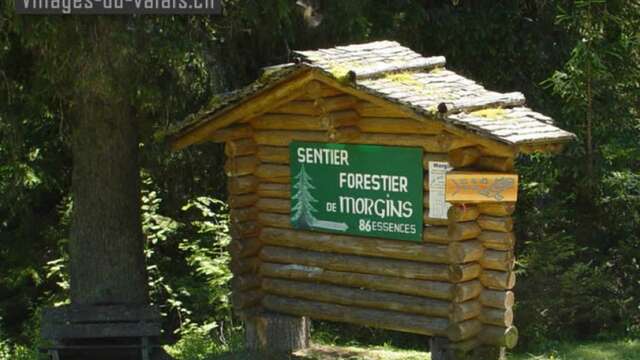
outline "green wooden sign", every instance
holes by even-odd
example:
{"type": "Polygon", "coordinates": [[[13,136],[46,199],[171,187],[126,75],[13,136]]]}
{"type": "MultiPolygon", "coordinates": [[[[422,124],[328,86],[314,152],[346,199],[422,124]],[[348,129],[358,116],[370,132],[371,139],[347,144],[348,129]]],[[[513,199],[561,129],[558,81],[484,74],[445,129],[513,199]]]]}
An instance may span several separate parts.
{"type": "Polygon", "coordinates": [[[291,222],[294,228],[300,229],[411,241],[421,241],[423,221],[423,178],[422,149],[418,148],[299,142],[292,142],[289,146],[291,163],[291,222]]]}

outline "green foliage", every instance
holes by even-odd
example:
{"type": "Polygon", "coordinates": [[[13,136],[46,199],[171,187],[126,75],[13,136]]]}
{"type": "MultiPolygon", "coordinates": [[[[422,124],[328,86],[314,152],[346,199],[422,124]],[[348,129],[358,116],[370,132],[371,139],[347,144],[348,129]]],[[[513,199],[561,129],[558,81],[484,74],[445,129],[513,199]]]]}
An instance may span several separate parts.
{"type": "MultiPolygon", "coordinates": [[[[180,209],[183,203],[200,195],[223,195],[222,148],[207,146],[171,155],[162,143],[152,140],[154,130],[166,128],[170,122],[181,119],[204,103],[212,93],[221,91],[226,85],[222,70],[225,57],[220,55],[224,46],[216,27],[224,25],[214,17],[146,17],[130,18],[123,26],[123,19],[41,17],[31,18],[16,16],[11,1],[0,4],[0,192],[0,244],[0,313],[4,318],[2,324],[11,337],[21,342],[29,342],[28,330],[41,306],[67,301],[68,278],[65,271],[68,222],[66,211],[70,208],[71,160],[68,144],[69,130],[73,123],[73,91],[86,88],[101,92],[121,89],[108,95],[126,97],[139,123],[142,145],[141,165],[157,180],[157,196],[166,199],[164,213],[183,221],[180,209]],[[78,75],[84,64],[95,60],[83,58],[84,50],[90,45],[93,26],[102,21],[112,21],[111,40],[122,47],[113,52],[113,59],[125,72],[111,75],[111,80],[102,79],[98,74],[94,83],[86,83],[86,78],[78,75]],[[101,86],[113,80],[118,82],[108,89],[101,86]]],[[[171,258],[193,250],[179,250],[179,240],[167,240],[163,256],[171,258]]],[[[157,223],[152,231],[161,239],[164,223],[157,223]]],[[[236,66],[243,56],[226,53],[236,66]]],[[[223,20],[234,21],[238,19],[230,17],[223,20]]],[[[161,270],[169,273],[170,266],[161,270]]]]}
{"type": "Polygon", "coordinates": [[[202,336],[214,336],[223,342],[230,332],[236,331],[231,312],[229,300],[231,274],[228,267],[230,258],[226,248],[230,239],[228,232],[228,210],[224,202],[208,197],[198,197],[190,200],[183,206],[180,220],[162,214],[162,201],[158,196],[155,185],[148,174],[143,174],[142,208],[143,216],[143,230],[148,242],[145,252],[147,259],[150,291],[153,302],[160,306],[167,319],[167,326],[178,334],[198,334],[202,336]]]}
{"type": "Polygon", "coordinates": [[[531,341],[542,343],[548,338],[592,336],[597,333],[630,331],[640,323],[640,299],[638,291],[638,247],[640,243],[640,206],[637,159],[640,151],[637,110],[633,104],[637,101],[640,45],[636,31],[640,8],[632,3],[592,1],[578,1],[560,11],[557,20],[575,42],[565,64],[544,83],[563,101],[556,117],[562,125],[578,135],[578,140],[562,155],[554,158],[532,157],[521,162],[525,191],[519,205],[520,240],[526,240],[520,247],[521,271],[518,312],[521,328],[531,341]]]}
{"type": "MultiPolygon", "coordinates": [[[[394,39],[426,55],[446,55],[448,68],[473,78],[492,90],[525,92],[531,107],[555,118],[560,126],[578,134],[579,139],[558,156],[523,156],[518,163],[523,188],[518,207],[518,255],[517,322],[524,347],[549,344],[548,338],[592,337],[600,333],[640,333],[640,157],[638,112],[640,67],[640,9],[637,2],[583,0],[498,2],[489,0],[467,1],[321,1],[322,25],[312,29],[305,26],[292,1],[228,0],[226,17],[151,16],[113,19],[111,40],[118,45],[112,58],[124,69],[107,80],[97,75],[92,83],[78,75],[78,69],[89,60],[79,55],[92,43],[86,34],[97,23],[94,18],[22,17],[14,15],[12,1],[0,4],[0,260],[0,324],[13,344],[30,344],[36,332],[39,307],[69,300],[66,249],[71,208],[69,130],[72,125],[73,91],[90,88],[129,100],[140,127],[144,233],[147,238],[146,254],[152,299],[165,313],[167,332],[183,337],[176,349],[188,359],[234,347],[238,326],[229,309],[229,256],[223,249],[229,240],[227,210],[218,199],[225,199],[222,146],[206,143],[172,154],[155,135],[205,105],[213,94],[240,86],[257,77],[261,66],[290,62],[288,50],[323,47],[379,39],[394,39]]],[[[363,342],[424,345],[422,338],[375,330],[321,323],[314,329],[336,343],[363,342]]],[[[0,353],[22,348],[2,341],[0,353]]],[[[411,85],[411,81],[400,73],[394,79],[411,85]]]]}
{"type": "MultiPolygon", "coordinates": [[[[202,360],[218,358],[225,354],[232,353],[241,353],[244,347],[242,333],[238,331],[230,334],[230,338],[222,340],[213,340],[208,332],[199,329],[193,329],[184,333],[180,340],[175,344],[166,348],[167,352],[177,360],[202,360]]],[[[239,356],[234,358],[241,358],[239,356]]]]}
{"type": "MultiPolygon", "coordinates": [[[[640,341],[633,339],[605,339],[600,341],[571,342],[551,341],[529,351],[520,351],[510,352],[506,357],[510,360],[608,360],[612,359],[621,360],[640,360],[640,341]]],[[[368,342],[357,344],[337,344],[322,338],[318,338],[314,333],[314,340],[310,348],[296,353],[296,359],[322,360],[345,359],[382,360],[429,359],[429,352],[425,349],[410,349],[406,347],[389,344],[375,345],[368,342]]],[[[168,352],[177,359],[181,360],[228,359],[251,359],[243,350],[238,337],[238,343],[231,346],[220,346],[209,338],[189,334],[184,337],[174,346],[168,348],[168,352]]]]}
{"type": "Polygon", "coordinates": [[[545,350],[536,350],[531,353],[521,353],[508,355],[508,359],[517,360],[607,360],[611,359],[622,360],[635,360],[640,359],[640,343],[636,340],[614,340],[612,341],[588,342],[578,343],[580,342],[571,342],[557,343],[549,347],[545,350]]]}
{"type": "Polygon", "coordinates": [[[15,345],[11,344],[9,340],[5,337],[1,330],[0,333],[0,359],[23,360],[38,360],[38,354],[37,349],[31,349],[27,347],[20,345],[15,345]]]}

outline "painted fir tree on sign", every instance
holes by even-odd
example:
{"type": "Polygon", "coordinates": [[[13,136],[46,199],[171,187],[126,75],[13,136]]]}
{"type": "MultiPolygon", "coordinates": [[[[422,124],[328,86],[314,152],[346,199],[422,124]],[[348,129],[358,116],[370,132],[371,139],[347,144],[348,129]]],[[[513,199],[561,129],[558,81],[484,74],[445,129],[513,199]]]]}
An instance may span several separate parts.
{"type": "Polygon", "coordinates": [[[311,182],[312,178],[307,173],[303,164],[298,173],[294,178],[295,183],[292,185],[295,192],[292,197],[292,199],[297,201],[294,207],[293,205],[291,220],[298,228],[312,228],[317,222],[317,220],[313,214],[317,211],[312,204],[318,202],[311,194],[311,190],[315,189],[311,182]]]}
{"type": "Polygon", "coordinates": [[[307,172],[303,164],[298,173],[293,179],[293,188],[295,191],[291,198],[297,202],[292,208],[291,222],[296,228],[303,229],[309,229],[316,228],[343,232],[348,229],[348,225],[343,222],[337,222],[318,219],[313,214],[319,211],[312,205],[319,201],[311,195],[311,191],[316,189],[312,183],[312,179],[307,172]]]}

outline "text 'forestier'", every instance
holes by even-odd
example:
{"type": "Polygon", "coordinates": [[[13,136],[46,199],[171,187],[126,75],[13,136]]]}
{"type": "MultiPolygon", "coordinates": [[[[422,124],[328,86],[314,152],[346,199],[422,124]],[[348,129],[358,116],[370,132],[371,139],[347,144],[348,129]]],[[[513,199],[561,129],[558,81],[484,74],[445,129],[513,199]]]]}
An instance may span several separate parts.
{"type": "Polygon", "coordinates": [[[423,190],[422,150],[417,148],[297,142],[290,144],[291,172],[291,221],[294,228],[405,240],[420,241],[422,232],[423,190]]]}

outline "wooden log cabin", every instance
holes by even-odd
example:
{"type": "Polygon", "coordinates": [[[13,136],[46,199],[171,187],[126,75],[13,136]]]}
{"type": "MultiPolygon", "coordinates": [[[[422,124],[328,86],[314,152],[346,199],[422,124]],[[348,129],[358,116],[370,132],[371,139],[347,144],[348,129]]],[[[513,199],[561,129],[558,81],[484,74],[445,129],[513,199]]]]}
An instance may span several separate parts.
{"type": "MultiPolygon", "coordinates": [[[[444,57],[424,57],[390,40],[311,51],[297,51],[292,54],[293,63],[266,68],[262,77],[248,87],[214,98],[209,105],[171,131],[170,142],[175,151],[205,141],[225,143],[232,236],[233,305],[246,324],[248,346],[263,351],[287,351],[306,346],[309,329],[307,318],[338,321],[431,336],[432,359],[498,359],[517,343],[518,333],[513,323],[514,285],[514,198],[479,198],[440,204],[438,217],[429,209],[442,199],[442,189],[432,189],[430,163],[447,163],[447,170],[499,174],[515,174],[514,161],[518,154],[558,152],[574,135],[555,127],[551,119],[526,107],[521,93],[496,93],[445,68],[444,57]],[[407,164],[408,171],[418,170],[421,180],[410,200],[420,203],[417,235],[410,241],[302,228],[292,221],[292,190],[293,143],[338,144],[342,150],[353,144],[413,149],[419,153],[418,161],[407,164]]],[[[381,159],[380,171],[405,162],[404,158],[381,159]]]]}

